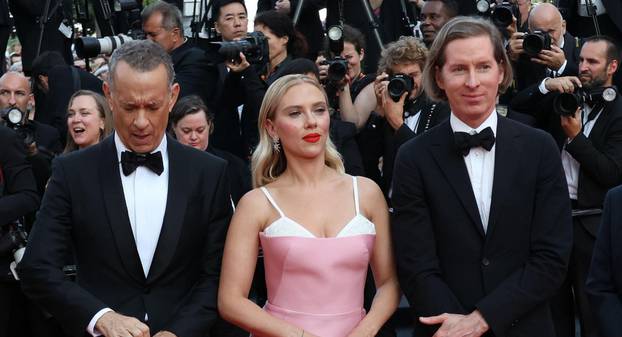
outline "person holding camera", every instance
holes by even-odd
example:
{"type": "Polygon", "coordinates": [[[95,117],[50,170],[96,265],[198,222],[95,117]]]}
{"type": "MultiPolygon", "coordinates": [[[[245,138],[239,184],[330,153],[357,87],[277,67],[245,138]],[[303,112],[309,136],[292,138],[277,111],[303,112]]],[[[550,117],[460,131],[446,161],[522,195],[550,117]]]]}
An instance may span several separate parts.
{"type": "Polygon", "coordinates": [[[26,310],[24,306],[26,300],[15,277],[10,268],[11,263],[16,260],[15,252],[23,242],[15,239],[21,239],[20,226],[16,226],[15,221],[36,210],[39,205],[39,198],[35,181],[30,165],[26,158],[26,152],[22,138],[12,130],[0,124],[0,260],[0,309],[0,337],[24,335],[25,314],[26,310]]]}
{"type": "Polygon", "coordinates": [[[32,166],[38,188],[39,194],[42,196],[45,190],[45,185],[51,173],[51,162],[54,156],[62,151],[60,138],[57,130],[53,127],[35,120],[31,120],[29,114],[33,107],[34,101],[29,80],[23,75],[16,72],[6,72],[0,79],[0,107],[1,115],[0,122],[14,129],[20,135],[27,150],[28,155],[27,158],[32,166]]]}
{"type": "Polygon", "coordinates": [[[142,9],[141,13],[142,23],[142,28],[147,38],[159,44],[171,55],[175,72],[175,81],[180,84],[180,97],[191,95],[199,95],[205,101],[209,101],[213,98],[215,82],[205,80],[212,77],[210,73],[213,69],[208,64],[204,51],[191,45],[184,36],[181,10],[174,5],[163,1],[158,1],[142,9]]]}
{"type": "Polygon", "coordinates": [[[579,77],[570,77],[548,78],[540,83],[529,88],[515,97],[513,104],[514,108],[533,113],[541,121],[546,122],[547,129],[556,139],[561,149],[561,154],[574,216],[574,246],[568,278],[568,285],[559,296],[557,305],[551,309],[559,314],[560,324],[558,336],[567,336],[573,331],[574,323],[570,285],[574,290],[575,307],[581,323],[582,337],[599,336],[585,293],[585,284],[595,238],[597,234],[603,200],[607,191],[622,182],[622,100],[612,85],[612,79],[620,64],[619,48],[609,37],[597,36],[586,39],[580,54],[579,77]]]}
{"type": "Polygon", "coordinates": [[[579,49],[579,40],[575,38],[566,31],[566,24],[559,11],[554,5],[547,3],[540,3],[531,10],[528,20],[529,33],[514,32],[511,36],[507,46],[508,54],[516,66],[516,87],[518,91],[522,90],[532,84],[538,82],[547,77],[573,76],[579,74],[577,70],[579,49]]]}

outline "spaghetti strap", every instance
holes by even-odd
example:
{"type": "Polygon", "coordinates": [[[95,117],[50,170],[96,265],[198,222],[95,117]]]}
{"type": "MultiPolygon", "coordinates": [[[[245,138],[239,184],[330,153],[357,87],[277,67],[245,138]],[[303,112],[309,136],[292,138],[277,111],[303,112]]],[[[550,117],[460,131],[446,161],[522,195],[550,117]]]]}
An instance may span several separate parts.
{"type": "Polygon", "coordinates": [[[285,216],[281,209],[280,209],[271,195],[265,187],[260,187],[261,190],[267,198],[272,206],[277,210],[281,217],[285,217],[285,216]]]}
{"type": "Polygon", "coordinates": [[[355,205],[355,210],[357,215],[360,214],[359,198],[358,189],[357,180],[355,176],[352,176],[353,180],[353,189],[355,205]]]}

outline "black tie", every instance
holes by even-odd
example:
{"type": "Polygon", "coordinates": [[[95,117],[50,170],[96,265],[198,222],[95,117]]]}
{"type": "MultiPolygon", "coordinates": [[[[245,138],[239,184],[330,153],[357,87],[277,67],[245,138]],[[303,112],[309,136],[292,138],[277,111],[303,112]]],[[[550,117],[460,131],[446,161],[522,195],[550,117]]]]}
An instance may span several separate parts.
{"type": "Polygon", "coordinates": [[[134,172],[138,166],[144,166],[152,171],[158,175],[160,175],[163,171],[163,165],[162,156],[160,151],[154,153],[144,154],[140,154],[133,152],[127,151],[123,151],[121,155],[121,163],[123,172],[125,176],[127,176],[134,172]]]}
{"type": "Polygon", "coordinates": [[[459,151],[463,156],[467,156],[469,153],[471,148],[477,147],[481,147],[489,151],[491,150],[495,142],[495,137],[493,132],[491,128],[487,127],[479,133],[471,134],[464,132],[454,132],[454,139],[456,146],[459,151]]]}

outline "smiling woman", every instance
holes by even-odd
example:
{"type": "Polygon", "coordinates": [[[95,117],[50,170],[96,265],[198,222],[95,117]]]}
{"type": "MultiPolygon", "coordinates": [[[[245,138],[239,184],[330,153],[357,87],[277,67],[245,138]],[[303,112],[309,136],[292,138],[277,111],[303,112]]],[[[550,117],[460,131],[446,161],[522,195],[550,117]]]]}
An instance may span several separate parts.
{"type": "Polygon", "coordinates": [[[94,92],[87,90],[78,90],[69,100],[67,115],[67,126],[68,130],[66,146],[64,150],[64,154],[96,144],[111,133],[113,130],[113,124],[111,112],[108,105],[103,96],[94,92]]]}

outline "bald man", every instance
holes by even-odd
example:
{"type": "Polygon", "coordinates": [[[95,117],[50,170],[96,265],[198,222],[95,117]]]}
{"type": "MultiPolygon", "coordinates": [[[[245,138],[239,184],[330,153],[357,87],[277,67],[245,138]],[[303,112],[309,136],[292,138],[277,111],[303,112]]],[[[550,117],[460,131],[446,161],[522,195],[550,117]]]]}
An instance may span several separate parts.
{"type": "Polygon", "coordinates": [[[574,76],[578,75],[578,63],[580,47],[579,40],[570,35],[566,30],[566,23],[558,9],[553,4],[543,3],[536,6],[531,10],[528,21],[529,33],[538,31],[548,33],[551,39],[551,50],[542,50],[536,57],[527,55],[523,48],[523,40],[526,33],[518,32],[513,34],[509,42],[509,55],[512,61],[516,63],[517,70],[516,75],[516,84],[519,91],[533,84],[541,81],[547,77],[574,76]]]}

